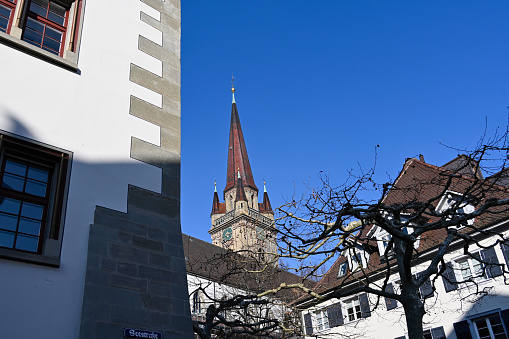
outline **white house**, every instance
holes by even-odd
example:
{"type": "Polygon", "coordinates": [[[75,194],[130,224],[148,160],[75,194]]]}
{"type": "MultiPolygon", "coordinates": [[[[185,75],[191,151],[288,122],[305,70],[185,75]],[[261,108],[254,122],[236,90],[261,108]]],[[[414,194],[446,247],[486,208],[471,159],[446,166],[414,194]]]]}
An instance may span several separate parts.
{"type": "MultiPolygon", "coordinates": [[[[419,287],[420,297],[425,306],[424,327],[424,338],[479,339],[509,338],[509,289],[504,274],[509,271],[509,247],[503,243],[509,235],[509,218],[506,208],[501,208],[491,213],[485,213],[456,225],[449,226],[472,239],[468,248],[469,256],[465,251],[465,242],[457,235],[450,244],[438,268],[444,268],[440,276],[433,275],[419,287]]],[[[303,328],[308,336],[335,336],[342,334],[357,338],[375,338],[400,339],[409,337],[403,308],[399,301],[361,292],[338,299],[333,298],[323,302],[317,302],[310,298],[302,298],[296,304],[301,310],[303,328]]],[[[460,156],[440,168],[415,159],[408,159],[394,186],[384,198],[384,204],[388,205],[413,201],[428,201],[432,197],[437,196],[442,198],[433,200],[433,211],[446,214],[455,213],[469,216],[478,206],[467,197],[477,194],[471,187],[490,187],[483,199],[492,197],[503,198],[508,196],[507,188],[491,184],[495,178],[484,179],[478,168],[465,166],[465,156],[460,156]],[[459,169],[458,173],[446,189],[438,179],[459,169]]],[[[395,266],[394,253],[387,247],[392,236],[377,225],[373,224],[363,229],[358,239],[362,239],[355,248],[344,250],[335,263],[314,288],[315,292],[326,295],[336,290],[347,292],[361,286],[381,287],[386,282],[385,291],[400,294],[400,279],[395,266]]],[[[427,231],[415,242],[411,273],[416,277],[428,267],[437,254],[447,235],[446,228],[427,231]]],[[[429,220],[417,221],[413,225],[417,227],[435,222],[438,218],[431,216],[429,220]]],[[[414,231],[409,223],[406,232],[410,233],[414,231]]]]}

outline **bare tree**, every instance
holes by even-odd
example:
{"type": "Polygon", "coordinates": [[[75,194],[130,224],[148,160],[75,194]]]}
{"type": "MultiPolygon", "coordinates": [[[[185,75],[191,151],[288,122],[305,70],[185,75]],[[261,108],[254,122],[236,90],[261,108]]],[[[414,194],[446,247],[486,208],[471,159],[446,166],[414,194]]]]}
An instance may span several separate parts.
{"type": "Polygon", "coordinates": [[[297,284],[287,284],[277,289],[299,288],[307,294],[307,298],[320,302],[334,298],[342,298],[364,292],[378,297],[375,308],[383,298],[400,302],[404,309],[409,339],[423,338],[423,317],[426,311],[423,299],[434,292],[438,276],[451,286],[466,282],[473,283],[479,296],[486,292],[476,284],[476,275],[501,275],[507,272],[502,265],[488,255],[482,257],[470,250],[473,245],[487,251],[506,241],[502,231],[509,229],[505,221],[509,220],[509,191],[506,186],[509,177],[506,172],[508,147],[507,134],[488,140],[482,139],[473,151],[461,150],[464,154],[441,167],[426,164],[423,159],[407,159],[397,179],[381,184],[374,183],[374,169],[356,176],[351,175],[345,184],[333,188],[328,176],[321,176],[322,187],[315,189],[309,189],[299,198],[295,198],[278,209],[279,216],[277,220],[282,257],[301,261],[314,259],[314,264],[301,268],[309,276],[335,263],[337,271],[339,255],[349,257],[350,267],[341,275],[334,276],[334,282],[321,282],[313,289],[297,284]],[[462,280],[455,277],[450,266],[443,258],[446,253],[462,247],[464,254],[482,263],[481,270],[462,280]],[[417,275],[413,274],[412,269],[417,261],[426,267],[417,275]],[[401,287],[396,291],[389,283],[397,275],[401,287]],[[374,193],[379,195],[376,199],[368,199],[374,193]]]}

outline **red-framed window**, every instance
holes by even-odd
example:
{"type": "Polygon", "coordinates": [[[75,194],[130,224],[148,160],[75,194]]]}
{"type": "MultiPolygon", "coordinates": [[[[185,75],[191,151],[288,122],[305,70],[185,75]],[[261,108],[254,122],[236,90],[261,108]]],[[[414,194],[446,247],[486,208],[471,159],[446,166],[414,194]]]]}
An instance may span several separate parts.
{"type": "Polygon", "coordinates": [[[27,13],[23,30],[23,35],[22,39],[51,53],[62,56],[68,18],[68,10],[64,7],[52,1],[46,0],[28,0],[28,4],[27,13]]]}
{"type": "Polygon", "coordinates": [[[0,0],[0,31],[5,33],[9,33],[12,25],[15,7],[16,7],[16,1],[18,0],[0,0]]]}

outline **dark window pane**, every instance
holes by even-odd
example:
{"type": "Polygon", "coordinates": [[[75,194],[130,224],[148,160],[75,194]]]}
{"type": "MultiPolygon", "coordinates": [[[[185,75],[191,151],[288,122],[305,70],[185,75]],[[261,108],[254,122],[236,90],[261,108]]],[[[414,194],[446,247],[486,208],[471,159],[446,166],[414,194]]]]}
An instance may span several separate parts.
{"type": "Polygon", "coordinates": [[[64,17],[56,14],[50,11],[48,14],[48,19],[62,26],[64,25],[65,19],[64,17]]]}
{"type": "Polygon", "coordinates": [[[0,16],[1,16],[8,19],[10,17],[11,9],[0,4],[0,16]]]}
{"type": "MultiPolygon", "coordinates": [[[[43,33],[44,29],[44,25],[41,23],[31,18],[28,18],[27,20],[26,27],[31,28],[31,29],[40,33],[43,33]]],[[[36,41],[40,41],[43,39],[38,39],[40,40],[33,40],[36,41]]]]}
{"type": "Polygon", "coordinates": [[[65,16],[66,9],[64,7],[57,4],[53,2],[51,2],[50,5],[50,11],[51,11],[60,16],[63,17],[65,16]]]}
{"type": "Polygon", "coordinates": [[[31,194],[33,194],[38,196],[45,197],[46,195],[46,190],[47,184],[43,183],[29,179],[28,179],[26,183],[25,192],[31,194]]]}
{"type": "Polygon", "coordinates": [[[50,49],[58,52],[60,49],[60,44],[59,42],[45,36],[43,46],[50,49]]]}
{"type": "Polygon", "coordinates": [[[23,216],[28,217],[33,219],[42,220],[43,208],[43,206],[31,203],[25,202],[24,201],[21,211],[21,216],[23,216]]]}
{"type": "Polygon", "coordinates": [[[30,236],[18,234],[16,241],[16,244],[15,248],[18,249],[33,252],[37,252],[39,238],[37,237],[30,236]]]}
{"type": "Polygon", "coordinates": [[[4,212],[17,215],[19,214],[20,210],[21,201],[9,198],[1,197],[0,198],[0,212],[4,212]]]}
{"type": "Polygon", "coordinates": [[[41,16],[46,17],[48,12],[47,8],[42,7],[39,5],[33,2],[30,5],[30,6],[29,10],[34,13],[41,16]]]}
{"type": "Polygon", "coordinates": [[[52,27],[47,27],[45,33],[46,36],[50,37],[55,40],[59,42],[61,41],[62,36],[62,32],[56,30],[51,28],[52,27]]]}
{"type": "Polygon", "coordinates": [[[24,40],[28,41],[29,42],[33,42],[35,45],[40,46],[42,41],[42,34],[39,33],[32,30],[26,27],[24,35],[24,40]]]}
{"type": "Polygon", "coordinates": [[[35,3],[43,7],[48,7],[49,1],[50,0],[31,0],[32,3],[35,3]]]}
{"type": "Polygon", "coordinates": [[[55,51],[44,46],[42,46],[42,50],[43,49],[53,54],[57,55],[60,53],[57,51],[55,51]]]}
{"type": "Polygon", "coordinates": [[[14,174],[24,177],[26,174],[27,169],[27,165],[9,160],[7,160],[6,163],[5,167],[5,171],[14,174]]]}
{"type": "Polygon", "coordinates": [[[27,177],[33,179],[43,182],[47,182],[48,178],[48,171],[46,170],[37,168],[30,166],[28,170],[27,177]]]}
{"type": "Polygon", "coordinates": [[[32,220],[33,219],[20,218],[19,226],[18,231],[20,232],[38,236],[40,231],[41,226],[41,222],[40,221],[32,220]]]}
{"type": "Polygon", "coordinates": [[[7,28],[8,22],[5,18],[1,17],[0,18],[0,31],[5,32],[6,32],[7,28]]]}
{"type": "Polygon", "coordinates": [[[14,231],[16,231],[17,224],[18,218],[17,216],[10,215],[8,214],[0,213],[0,229],[14,231]]]}
{"type": "Polygon", "coordinates": [[[19,191],[23,191],[23,188],[25,180],[23,177],[16,176],[11,174],[5,173],[3,179],[2,183],[2,187],[3,187],[19,191]]]}
{"type": "Polygon", "coordinates": [[[3,247],[7,247],[12,248],[14,244],[14,233],[3,231],[0,230],[0,246],[3,247]]]}

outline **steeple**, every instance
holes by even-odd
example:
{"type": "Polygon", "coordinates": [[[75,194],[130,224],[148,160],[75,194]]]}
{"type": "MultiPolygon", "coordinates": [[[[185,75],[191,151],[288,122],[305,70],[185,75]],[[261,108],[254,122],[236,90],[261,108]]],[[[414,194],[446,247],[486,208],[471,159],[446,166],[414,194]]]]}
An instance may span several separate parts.
{"type": "Polygon", "coordinates": [[[264,182],[264,192],[263,201],[260,205],[259,210],[263,213],[272,212],[272,210],[266,187],[265,180],[264,182]]]}
{"type": "Polygon", "coordinates": [[[241,178],[240,172],[238,169],[238,174],[236,186],[236,202],[239,201],[245,201],[247,202],[248,200],[246,196],[241,178]]]}
{"type": "Polygon", "coordinates": [[[212,210],[211,215],[213,214],[224,213],[225,211],[224,203],[222,204],[220,203],[217,190],[216,183],[214,183],[214,193],[212,210]]]}
{"type": "Polygon", "coordinates": [[[257,191],[259,190],[255,185],[251,169],[245,144],[234,94],[235,90],[232,85],[232,103],[231,118],[228,153],[227,178],[224,192],[236,186],[237,168],[244,186],[248,186],[257,191]]]}

